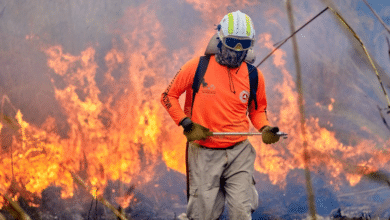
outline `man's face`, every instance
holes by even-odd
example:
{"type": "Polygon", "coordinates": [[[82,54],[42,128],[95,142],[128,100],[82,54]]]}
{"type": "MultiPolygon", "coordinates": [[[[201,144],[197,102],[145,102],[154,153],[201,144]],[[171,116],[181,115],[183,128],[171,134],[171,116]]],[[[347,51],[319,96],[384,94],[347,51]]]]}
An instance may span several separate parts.
{"type": "Polygon", "coordinates": [[[218,62],[222,65],[225,65],[231,68],[235,68],[241,65],[245,58],[247,53],[247,50],[243,51],[236,51],[228,48],[223,45],[222,44],[220,51],[221,52],[217,54],[218,58],[218,62]]]}

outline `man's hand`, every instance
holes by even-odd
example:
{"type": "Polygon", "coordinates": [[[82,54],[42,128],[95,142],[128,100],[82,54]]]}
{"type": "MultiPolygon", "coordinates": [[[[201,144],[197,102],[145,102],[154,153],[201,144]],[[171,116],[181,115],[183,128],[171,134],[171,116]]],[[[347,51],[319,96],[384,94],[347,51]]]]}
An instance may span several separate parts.
{"type": "Polygon", "coordinates": [[[266,126],[261,129],[260,128],[260,132],[262,132],[262,139],[265,144],[269,144],[276,143],[281,138],[275,133],[279,132],[279,128],[277,127],[266,126]]]}
{"type": "Polygon", "coordinates": [[[203,140],[210,136],[214,135],[213,134],[209,129],[199,124],[195,123],[194,123],[188,118],[187,118],[183,120],[181,124],[182,125],[184,129],[183,133],[186,137],[189,143],[190,142],[196,140],[203,140]]]}

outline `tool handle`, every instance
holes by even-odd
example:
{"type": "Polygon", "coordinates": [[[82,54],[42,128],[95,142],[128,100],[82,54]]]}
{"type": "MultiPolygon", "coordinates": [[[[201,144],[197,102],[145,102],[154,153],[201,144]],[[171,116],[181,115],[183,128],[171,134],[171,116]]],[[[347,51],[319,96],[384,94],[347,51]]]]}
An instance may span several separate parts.
{"type": "MultiPolygon", "coordinates": [[[[249,136],[262,135],[262,133],[258,132],[213,132],[213,136],[249,136]]],[[[278,136],[285,138],[287,138],[288,133],[280,132],[280,131],[276,133],[278,136]]]]}

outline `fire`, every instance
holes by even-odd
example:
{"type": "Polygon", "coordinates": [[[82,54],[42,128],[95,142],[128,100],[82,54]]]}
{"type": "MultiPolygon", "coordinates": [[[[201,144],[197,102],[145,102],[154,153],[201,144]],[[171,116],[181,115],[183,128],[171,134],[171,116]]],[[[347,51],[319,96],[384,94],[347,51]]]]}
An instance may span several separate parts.
{"type": "MultiPolygon", "coordinates": [[[[158,108],[152,108],[158,104],[149,103],[145,105],[140,105],[139,100],[121,100],[118,104],[118,110],[113,109],[111,105],[114,97],[107,97],[108,102],[104,103],[98,97],[100,92],[94,79],[97,67],[94,57],[95,52],[93,48],[89,48],[77,57],[62,53],[60,49],[54,48],[60,53],[54,54],[52,52],[53,48],[47,52],[51,57],[48,63],[49,65],[57,60],[63,60],[64,57],[71,57],[72,62],[71,65],[81,62],[81,68],[77,69],[75,73],[69,74],[69,78],[65,78],[69,83],[68,87],[61,90],[56,88],[56,96],[66,110],[69,114],[68,122],[72,127],[70,138],[75,145],[74,149],[74,153],[81,156],[82,152],[95,152],[86,154],[87,161],[96,166],[95,169],[88,170],[93,178],[91,180],[91,184],[102,190],[109,179],[120,180],[126,183],[130,182],[133,175],[139,172],[143,165],[152,164],[156,159],[159,153],[156,147],[160,124],[158,114],[158,108]],[[74,86],[77,83],[84,87],[86,97],[82,101],[79,97],[74,86]],[[111,123],[104,125],[101,120],[103,112],[112,117],[108,119],[111,123]],[[129,109],[121,108],[120,106],[133,106],[129,114],[129,109]]],[[[106,79],[111,79],[110,74],[114,66],[123,62],[123,58],[116,50],[112,50],[106,57],[107,66],[111,67],[106,74],[106,79]]],[[[143,94],[139,88],[135,87],[132,92],[135,96],[143,94]]],[[[141,80],[133,76],[131,82],[135,84],[141,80]]],[[[148,173],[151,177],[153,172],[148,173]]],[[[60,63],[61,66],[67,63],[60,63]]],[[[61,75],[62,71],[57,73],[61,75]]],[[[66,69],[65,67],[58,70],[66,69]]]]}
{"type": "MultiPolygon", "coordinates": [[[[186,47],[173,51],[167,57],[167,49],[163,43],[165,32],[152,7],[146,3],[137,7],[128,9],[120,22],[125,29],[116,29],[112,32],[119,34],[119,39],[113,39],[111,47],[102,56],[93,44],[85,48],[78,54],[67,53],[61,45],[48,46],[43,50],[47,57],[47,65],[55,77],[51,77],[56,99],[63,109],[69,130],[65,138],[60,136],[55,120],[62,120],[48,116],[41,127],[26,122],[21,111],[17,110],[14,116],[20,128],[12,133],[12,153],[9,147],[0,156],[0,191],[12,193],[15,199],[20,195],[29,198],[41,197],[40,193],[49,186],[54,185],[62,188],[62,198],[73,197],[78,182],[82,185],[88,185],[90,193],[95,197],[101,196],[109,181],[117,180],[124,184],[130,184],[137,177],[141,176],[141,184],[150,181],[155,177],[156,164],[163,162],[170,168],[185,174],[185,138],[180,127],[174,124],[161,105],[159,99],[162,92],[175,72],[194,55],[201,55],[215,30],[211,30],[205,33],[200,40],[189,42],[190,46],[200,50],[192,51],[186,47]],[[75,173],[83,178],[76,179],[75,173]],[[99,71],[103,72],[99,81],[99,71]],[[99,54],[103,59],[98,62],[99,54]]],[[[362,174],[384,167],[390,160],[388,149],[390,140],[380,140],[376,142],[365,140],[354,146],[347,146],[338,140],[335,133],[320,126],[319,119],[310,117],[306,122],[312,171],[324,171],[330,184],[340,184],[344,175],[351,185],[355,185],[360,181],[362,174]]],[[[257,151],[256,170],[269,175],[271,182],[284,187],[284,179],[291,169],[303,168],[300,126],[297,102],[297,94],[294,81],[286,67],[286,53],[280,49],[272,56],[274,66],[279,69],[283,76],[281,83],[275,86],[275,91],[280,97],[278,104],[282,106],[278,112],[269,110],[270,120],[289,134],[289,138],[274,145],[263,145],[260,139],[250,138],[257,151]]],[[[228,3],[223,1],[212,2],[188,0],[196,9],[207,15],[215,16],[205,21],[213,24],[225,14],[228,3]]],[[[116,200],[124,208],[136,200],[132,194],[126,195],[119,191],[116,200]]],[[[273,50],[272,36],[268,34],[262,34],[258,44],[273,50]]],[[[333,111],[336,100],[332,98],[330,104],[324,108],[333,111]]],[[[10,126],[0,122],[0,131],[10,126]]],[[[245,1],[241,1],[247,5],[256,4],[245,1]]],[[[26,39],[37,38],[33,36],[26,36],[26,39]]],[[[4,203],[0,195],[0,206],[4,203]]]]}
{"type": "MultiPolygon", "coordinates": [[[[141,183],[153,180],[155,167],[161,159],[170,168],[185,173],[185,138],[180,127],[171,123],[167,123],[169,119],[160,103],[159,97],[166,85],[166,80],[160,76],[167,72],[176,73],[178,66],[168,65],[171,60],[162,56],[166,51],[161,41],[164,34],[161,25],[147,3],[137,8],[130,8],[122,21],[126,27],[131,27],[131,31],[117,30],[122,33],[122,41],[121,45],[113,39],[113,47],[103,56],[106,69],[101,87],[110,91],[103,93],[100,89],[96,79],[99,66],[96,60],[96,49],[90,46],[77,55],[66,53],[61,45],[49,46],[44,51],[47,57],[47,65],[61,82],[51,79],[55,93],[55,97],[63,109],[70,128],[66,138],[61,138],[56,127],[56,119],[49,116],[40,128],[24,121],[22,112],[18,111],[15,117],[21,128],[16,135],[21,137],[13,140],[14,176],[11,176],[11,158],[7,155],[1,155],[1,166],[5,168],[0,174],[1,181],[5,191],[10,187],[13,177],[28,193],[27,197],[40,197],[40,192],[51,185],[62,186],[62,198],[73,197],[75,186],[75,174],[79,173],[82,178],[77,178],[76,182],[89,187],[91,195],[101,195],[109,180],[118,180],[124,184],[128,184],[137,176],[142,176],[141,183]],[[145,23],[140,27],[138,23],[145,23]],[[118,78],[118,71],[122,74],[118,78]]],[[[118,202],[125,208],[134,198],[130,195],[123,195],[123,192],[118,192],[118,202]]],[[[173,57],[182,56],[190,57],[186,51],[176,51],[173,57]]]]}
{"type": "Polygon", "coordinates": [[[333,109],[333,105],[335,101],[332,97],[331,100],[331,104],[328,105],[328,110],[331,112],[333,109]]]}
{"type": "Polygon", "coordinates": [[[17,193],[31,194],[39,197],[40,192],[54,182],[58,185],[64,186],[64,194],[69,193],[69,189],[72,189],[72,185],[67,183],[71,182],[70,176],[62,171],[58,165],[58,156],[64,151],[60,147],[60,145],[55,146],[56,143],[51,142],[57,138],[48,136],[46,132],[29,124],[23,120],[23,115],[19,110],[16,115],[18,122],[21,125],[19,141],[15,137],[13,140],[13,162],[12,162],[9,154],[5,155],[2,155],[1,165],[4,169],[1,177],[2,181],[7,180],[1,184],[8,189],[11,185],[11,180],[20,184],[23,188],[19,189],[22,191],[17,193]]]}
{"type": "MultiPolygon", "coordinates": [[[[62,76],[66,84],[64,88],[55,88],[55,95],[67,114],[70,127],[67,139],[62,139],[54,132],[49,132],[23,121],[23,115],[19,110],[16,114],[16,118],[20,126],[20,141],[13,140],[15,179],[29,192],[37,196],[44,189],[53,184],[63,187],[63,197],[69,197],[73,195],[73,181],[69,171],[77,171],[83,168],[77,163],[84,160],[87,165],[87,181],[95,191],[90,193],[99,194],[105,187],[108,180],[120,180],[125,183],[129,183],[134,175],[144,171],[145,181],[149,181],[153,175],[153,171],[150,167],[159,156],[160,152],[157,146],[157,139],[161,127],[160,114],[161,110],[156,103],[151,102],[144,105],[132,99],[123,101],[124,106],[137,106],[130,111],[123,115],[119,112],[125,109],[114,110],[111,105],[111,101],[104,103],[99,99],[100,91],[96,84],[95,77],[97,65],[94,59],[95,51],[92,47],[85,49],[78,57],[63,52],[61,46],[53,46],[46,50],[48,57],[48,66],[53,69],[54,73],[62,76]],[[110,124],[103,124],[101,119],[103,111],[112,116],[110,124]]],[[[106,55],[107,66],[123,62],[120,54],[113,50],[106,55]]],[[[11,160],[6,157],[2,161],[2,166],[8,174],[2,179],[12,179],[9,175],[11,160]]],[[[49,117],[42,128],[53,128],[55,120],[49,117]]],[[[140,95],[141,92],[139,88],[135,93],[140,95]]],[[[137,78],[133,78],[132,82],[136,83],[137,78]]],[[[112,100],[114,96],[107,99],[112,100]]]]}
{"type": "MultiPolygon", "coordinates": [[[[309,147],[311,167],[312,171],[325,171],[328,180],[335,184],[341,184],[343,174],[352,186],[356,185],[360,180],[362,175],[384,167],[389,160],[390,156],[387,152],[388,146],[387,142],[379,139],[380,144],[376,149],[374,141],[364,140],[355,146],[346,146],[337,140],[335,133],[319,126],[319,119],[311,117],[306,120],[307,136],[309,147]],[[384,149],[382,153],[378,148],[384,149]],[[341,157],[338,152],[342,152],[341,157]],[[368,160],[366,155],[370,156],[368,160]]],[[[281,94],[280,109],[279,113],[269,113],[276,116],[272,117],[274,123],[289,134],[289,139],[286,141],[282,140],[279,144],[263,146],[257,150],[258,157],[255,168],[260,172],[268,174],[271,180],[274,184],[285,185],[284,180],[289,170],[296,168],[304,168],[304,164],[302,156],[302,136],[300,132],[299,115],[299,111],[296,100],[298,96],[292,76],[287,70],[285,66],[286,62],[285,58],[286,54],[283,50],[279,50],[274,53],[273,63],[281,72],[283,76],[283,80],[280,84],[275,86],[276,91],[281,94]]],[[[271,38],[271,34],[262,34],[260,44],[269,49],[273,49],[271,38]]],[[[332,98],[328,109],[332,112],[333,104],[336,100],[332,98]]],[[[252,140],[256,146],[263,145],[257,140],[252,140]]]]}

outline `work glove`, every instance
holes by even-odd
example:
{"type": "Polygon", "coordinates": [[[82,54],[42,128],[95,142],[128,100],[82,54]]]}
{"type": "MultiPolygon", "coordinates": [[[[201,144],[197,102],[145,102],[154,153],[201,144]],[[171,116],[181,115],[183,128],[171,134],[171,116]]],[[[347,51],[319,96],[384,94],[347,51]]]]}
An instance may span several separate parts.
{"type": "Polygon", "coordinates": [[[277,127],[266,126],[261,129],[260,128],[260,132],[262,132],[262,139],[265,144],[269,144],[276,143],[280,138],[278,134],[277,136],[277,132],[279,132],[279,128],[277,127]]]}
{"type": "Polygon", "coordinates": [[[181,122],[181,126],[182,124],[184,130],[183,133],[186,137],[189,143],[190,142],[196,140],[203,140],[210,136],[214,135],[213,134],[209,129],[199,124],[192,122],[191,119],[187,118],[186,118],[181,122]]]}

